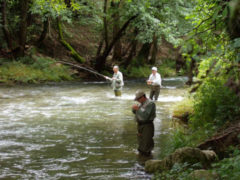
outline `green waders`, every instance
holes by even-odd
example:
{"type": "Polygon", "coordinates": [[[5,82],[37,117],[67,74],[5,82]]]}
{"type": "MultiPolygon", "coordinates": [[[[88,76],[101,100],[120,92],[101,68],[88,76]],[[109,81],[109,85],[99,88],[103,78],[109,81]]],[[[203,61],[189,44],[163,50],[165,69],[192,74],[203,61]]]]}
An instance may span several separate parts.
{"type": "Polygon", "coordinates": [[[149,156],[154,147],[154,142],[153,138],[154,134],[154,127],[153,122],[149,122],[151,123],[140,125],[139,123],[138,126],[138,150],[141,154],[149,156]]]}
{"type": "Polygon", "coordinates": [[[122,94],[121,90],[114,90],[114,93],[116,97],[118,97],[122,95],[122,94]]]}
{"type": "Polygon", "coordinates": [[[156,86],[152,85],[151,87],[150,96],[149,97],[151,100],[156,100],[157,102],[158,98],[158,97],[160,93],[160,86],[156,86]],[[153,98],[154,96],[154,99],[153,98]]]}

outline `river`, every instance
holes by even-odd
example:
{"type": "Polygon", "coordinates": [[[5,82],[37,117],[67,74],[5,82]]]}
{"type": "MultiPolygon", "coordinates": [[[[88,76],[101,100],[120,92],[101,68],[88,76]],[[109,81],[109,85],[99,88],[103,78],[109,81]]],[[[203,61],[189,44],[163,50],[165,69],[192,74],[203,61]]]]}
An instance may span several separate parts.
{"type": "MultiPolygon", "coordinates": [[[[122,98],[115,98],[109,84],[105,82],[90,82],[53,84],[6,87],[0,87],[0,179],[94,179],[98,180],[103,179],[149,179],[152,177],[145,173],[137,155],[136,123],[134,122],[131,107],[133,105],[134,94],[137,89],[144,89],[148,94],[149,90],[143,81],[137,82],[126,82],[122,98]]],[[[171,108],[174,103],[182,100],[186,92],[183,85],[186,79],[179,77],[163,79],[163,86],[158,102],[156,102],[157,108],[157,117],[155,120],[155,146],[153,154],[155,158],[161,157],[170,145],[169,140],[172,129],[171,126],[171,108]]]]}

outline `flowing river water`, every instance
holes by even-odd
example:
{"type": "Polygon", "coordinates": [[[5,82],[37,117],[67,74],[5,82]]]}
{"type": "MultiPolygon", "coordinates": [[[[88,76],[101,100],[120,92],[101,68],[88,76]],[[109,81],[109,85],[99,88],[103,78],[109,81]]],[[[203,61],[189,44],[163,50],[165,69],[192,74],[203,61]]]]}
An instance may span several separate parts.
{"type": "MultiPolygon", "coordinates": [[[[140,82],[126,82],[122,98],[114,98],[110,85],[104,82],[80,83],[70,83],[5,87],[0,87],[0,179],[94,179],[98,180],[103,179],[150,179],[152,176],[145,173],[136,151],[137,146],[136,127],[131,109],[134,102],[134,95],[137,89],[142,89],[149,93],[148,88],[143,81],[140,82]]],[[[153,154],[155,159],[159,157],[167,150],[170,145],[171,121],[171,107],[177,102],[182,100],[186,90],[183,85],[186,79],[179,77],[165,79],[157,105],[157,117],[154,122],[155,126],[155,146],[153,154]]]]}

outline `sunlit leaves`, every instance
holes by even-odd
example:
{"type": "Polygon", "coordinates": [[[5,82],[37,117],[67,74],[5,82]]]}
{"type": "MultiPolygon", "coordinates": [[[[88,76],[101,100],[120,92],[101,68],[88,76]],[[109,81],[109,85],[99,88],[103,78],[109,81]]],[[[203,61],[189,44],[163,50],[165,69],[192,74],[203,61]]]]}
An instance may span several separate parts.
{"type": "Polygon", "coordinates": [[[156,0],[140,0],[134,1],[129,5],[129,13],[133,14],[138,13],[139,15],[135,22],[134,26],[140,31],[137,37],[138,40],[144,43],[147,42],[151,42],[154,35],[158,37],[160,42],[162,37],[165,37],[166,40],[176,45],[180,43],[180,37],[186,34],[187,30],[191,28],[191,24],[187,20],[186,22],[185,16],[191,13],[192,3],[188,1],[178,0],[164,0],[160,1],[156,0]]]}
{"type": "Polygon", "coordinates": [[[34,0],[31,8],[31,12],[34,14],[38,14],[42,16],[42,18],[51,17],[56,18],[60,16],[62,17],[62,19],[69,22],[71,19],[70,17],[73,11],[79,11],[81,8],[81,4],[76,0],[72,0],[71,3],[71,7],[69,8],[68,9],[67,5],[64,0],[34,0]]]}
{"type": "Polygon", "coordinates": [[[240,48],[240,38],[237,38],[233,40],[233,47],[236,48],[240,48]]]}

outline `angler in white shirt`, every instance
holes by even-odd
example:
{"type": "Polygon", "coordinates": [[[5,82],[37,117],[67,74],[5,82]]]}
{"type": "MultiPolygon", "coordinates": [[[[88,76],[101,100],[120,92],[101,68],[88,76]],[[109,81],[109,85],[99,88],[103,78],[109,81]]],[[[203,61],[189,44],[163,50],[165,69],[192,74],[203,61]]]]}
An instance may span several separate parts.
{"type": "Polygon", "coordinates": [[[150,97],[148,97],[152,100],[153,100],[157,101],[158,99],[158,97],[160,93],[160,89],[162,81],[161,76],[157,71],[157,68],[156,67],[152,67],[152,74],[150,75],[148,81],[147,79],[147,84],[151,86],[150,97]],[[154,96],[154,100],[153,98],[154,96]]]}

